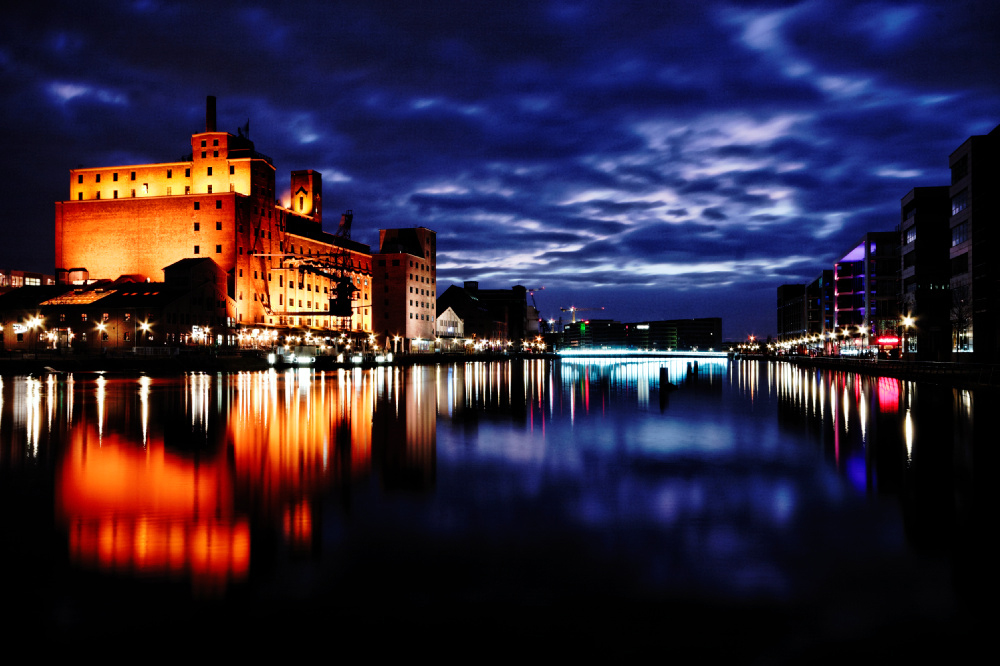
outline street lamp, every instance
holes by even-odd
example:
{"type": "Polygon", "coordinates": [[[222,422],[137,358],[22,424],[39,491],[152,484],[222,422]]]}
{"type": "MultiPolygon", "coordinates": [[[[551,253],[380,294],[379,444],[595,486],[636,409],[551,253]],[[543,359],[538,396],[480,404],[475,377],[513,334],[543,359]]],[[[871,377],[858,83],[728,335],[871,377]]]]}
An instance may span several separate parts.
{"type": "Polygon", "coordinates": [[[101,353],[103,357],[104,343],[106,326],[103,321],[97,324],[97,328],[98,328],[101,345],[101,353]]]}
{"type": "Polygon", "coordinates": [[[907,315],[902,318],[902,323],[903,329],[902,340],[903,352],[908,360],[909,357],[909,351],[908,347],[909,343],[907,336],[908,328],[914,325],[914,317],[907,315]]]}

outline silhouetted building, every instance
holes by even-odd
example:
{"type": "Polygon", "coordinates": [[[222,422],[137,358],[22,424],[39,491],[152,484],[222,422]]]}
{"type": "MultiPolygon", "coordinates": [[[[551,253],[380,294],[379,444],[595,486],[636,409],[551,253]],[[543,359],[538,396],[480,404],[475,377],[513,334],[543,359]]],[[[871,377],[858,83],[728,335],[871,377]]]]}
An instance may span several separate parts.
{"type": "Polygon", "coordinates": [[[508,348],[521,351],[528,327],[528,314],[525,287],[518,285],[508,289],[480,289],[478,281],[466,281],[462,287],[452,285],[439,296],[437,303],[437,310],[439,315],[450,307],[463,321],[466,337],[474,337],[483,340],[503,341],[508,348]]]}
{"type": "Polygon", "coordinates": [[[794,340],[803,337],[808,329],[807,323],[808,319],[806,289],[805,284],[787,284],[777,287],[777,335],[779,341],[794,340]]]}
{"type": "Polygon", "coordinates": [[[805,286],[806,298],[807,333],[811,336],[820,338],[834,330],[834,290],[833,269],[826,269],[816,278],[805,286]]]}
{"type": "Polygon", "coordinates": [[[951,234],[949,224],[951,212],[949,186],[914,188],[901,199],[900,243],[901,247],[900,317],[911,317],[913,324],[906,336],[908,352],[913,358],[929,361],[950,361],[952,348],[950,317],[951,300],[949,247],[951,234]]]}
{"type": "Polygon", "coordinates": [[[960,353],[972,353],[975,359],[982,362],[995,362],[1000,356],[1000,327],[997,320],[1000,315],[1000,266],[996,260],[1000,229],[997,220],[1000,213],[1000,192],[997,187],[1000,168],[1000,125],[986,135],[972,136],[950,155],[951,183],[949,188],[950,204],[950,276],[951,296],[950,321],[954,338],[954,350],[960,353]]]}

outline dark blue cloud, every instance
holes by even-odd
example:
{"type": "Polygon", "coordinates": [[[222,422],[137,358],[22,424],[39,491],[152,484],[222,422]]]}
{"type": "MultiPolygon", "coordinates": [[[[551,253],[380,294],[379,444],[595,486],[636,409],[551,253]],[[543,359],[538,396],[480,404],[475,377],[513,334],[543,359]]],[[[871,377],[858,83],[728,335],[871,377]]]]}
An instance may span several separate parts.
{"type": "Polygon", "coordinates": [[[279,3],[157,1],[70,3],[56,0],[43,11],[23,4],[7,9],[0,27],[0,124],[5,136],[0,178],[9,241],[0,255],[0,266],[52,271],[53,202],[66,197],[70,167],[176,160],[189,151],[188,136],[203,127],[205,94],[219,97],[219,128],[234,130],[249,118],[257,148],[275,159],[279,194],[287,189],[290,169],[314,168],[324,173],[327,206],[355,210],[355,238],[375,244],[378,228],[422,225],[439,231],[439,284],[477,278],[488,286],[543,285],[542,309],[597,299],[607,317],[626,319],[722,315],[725,335],[764,334],[774,326],[774,287],[784,282],[813,278],[865,232],[896,227],[900,198],[912,187],[947,183],[947,155],[971,134],[987,132],[1000,122],[1000,9],[993,2],[877,1],[674,2],[591,0],[414,3],[397,0],[279,3]]]}

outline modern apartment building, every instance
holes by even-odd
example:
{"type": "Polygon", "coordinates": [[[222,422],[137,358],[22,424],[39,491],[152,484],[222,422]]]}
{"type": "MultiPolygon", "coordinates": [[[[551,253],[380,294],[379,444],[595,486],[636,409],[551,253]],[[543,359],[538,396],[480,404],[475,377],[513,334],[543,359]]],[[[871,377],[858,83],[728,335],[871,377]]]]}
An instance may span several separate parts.
{"type": "Polygon", "coordinates": [[[1000,230],[997,221],[1000,210],[1000,190],[998,186],[1000,171],[1000,125],[986,135],[971,136],[950,155],[951,183],[948,189],[950,200],[950,321],[955,352],[971,355],[979,362],[996,362],[1000,355],[1000,267],[996,259],[1000,230]]]}
{"type": "Polygon", "coordinates": [[[842,338],[849,338],[856,347],[869,346],[879,338],[898,330],[899,323],[897,277],[899,266],[899,240],[897,232],[869,232],[862,237],[857,244],[834,264],[834,325],[842,338]]]}
{"type": "Polygon", "coordinates": [[[952,294],[949,288],[950,203],[949,186],[914,188],[901,199],[900,248],[901,260],[899,313],[906,329],[906,352],[911,358],[930,361],[949,361],[952,350],[950,311],[952,294]]]}

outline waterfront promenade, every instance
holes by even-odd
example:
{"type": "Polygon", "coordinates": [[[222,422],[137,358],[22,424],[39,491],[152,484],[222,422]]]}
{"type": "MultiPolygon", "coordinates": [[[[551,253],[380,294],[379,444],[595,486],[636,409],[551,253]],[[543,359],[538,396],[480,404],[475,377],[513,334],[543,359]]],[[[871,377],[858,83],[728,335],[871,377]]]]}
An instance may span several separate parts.
{"type": "MultiPolygon", "coordinates": [[[[152,355],[125,353],[105,354],[61,354],[54,352],[19,354],[8,353],[0,357],[0,376],[37,375],[41,374],[79,372],[146,373],[160,375],[189,371],[198,372],[244,372],[266,370],[272,367],[283,369],[296,366],[279,365],[273,366],[269,363],[266,352],[255,350],[186,350],[174,355],[152,355]]],[[[339,368],[416,365],[461,362],[505,360],[512,357],[502,353],[478,352],[473,354],[436,353],[402,354],[395,356],[391,362],[378,363],[373,354],[366,355],[361,363],[347,361],[339,363],[331,356],[318,356],[313,364],[302,366],[320,370],[331,370],[339,368]]],[[[525,358],[557,358],[554,354],[537,353],[523,356],[525,358]]]]}
{"type": "Polygon", "coordinates": [[[748,355],[741,358],[764,360],[774,360],[804,367],[863,374],[873,376],[883,376],[907,380],[966,387],[1000,386],[1000,365],[940,362],[923,362],[903,360],[878,360],[837,357],[782,356],[748,355]]]}

